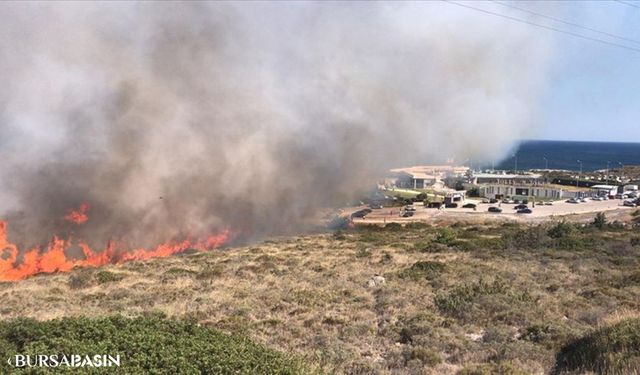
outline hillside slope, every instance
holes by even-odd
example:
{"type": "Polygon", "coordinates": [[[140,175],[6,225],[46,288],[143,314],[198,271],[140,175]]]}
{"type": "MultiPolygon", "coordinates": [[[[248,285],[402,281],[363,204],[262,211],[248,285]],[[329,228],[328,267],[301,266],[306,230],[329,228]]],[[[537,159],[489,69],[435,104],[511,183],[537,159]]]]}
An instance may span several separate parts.
{"type": "Polygon", "coordinates": [[[78,269],[66,274],[44,275],[13,283],[0,283],[0,318],[30,317],[42,320],[68,316],[140,315],[158,310],[172,317],[188,318],[233,334],[246,335],[269,347],[297,354],[329,373],[445,374],[450,373],[540,373],[552,370],[559,350],[614,318],[640,309],[640,233],[617,226],[594,227],[564,223],[533,226],[489,223],[485,225],[455,225],[446,229],[419,225],[409,227],[363,228],[349,232],[273,239],[257,245],[93,269],[78,269]]]}

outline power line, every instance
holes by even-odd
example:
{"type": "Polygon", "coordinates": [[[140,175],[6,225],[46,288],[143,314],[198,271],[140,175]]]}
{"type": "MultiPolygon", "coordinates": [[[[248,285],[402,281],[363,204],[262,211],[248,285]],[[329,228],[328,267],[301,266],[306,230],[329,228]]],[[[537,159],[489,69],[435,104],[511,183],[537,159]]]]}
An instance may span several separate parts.
{"type": "Polygon", "coordinates": [[[555,17],[542,14],[523,8],[495,0],[490,0],[500,5],[514,9],[531,14],[536,16],[545,18],[568,25],[604,35],[610,37],[616,38],[622,40],[640,44],[640,41],[617,35],[602,31],[592,28],[571,22],[560,19],[555,17]]]}
{"type": "Polygon", "coordinates": [[[572,36],[583,39],[597,42],[611,46],[617,47],[640,53],[640,48],[636,48],[616,43],[611,42],[604,40],[583,35],[559,29],[554,27],[543,25],[503,14],[482,9],[448,0],[440,0],[449,4],[455,5],[484,13],[500,17],[514,21],[538,27],[572,36]]]}
{"type": "Polygon", "coordinates": [[[629,1],[615,0],[615,1],[625,5],[640,9],[640,5],[634,3],[629,1]]]}

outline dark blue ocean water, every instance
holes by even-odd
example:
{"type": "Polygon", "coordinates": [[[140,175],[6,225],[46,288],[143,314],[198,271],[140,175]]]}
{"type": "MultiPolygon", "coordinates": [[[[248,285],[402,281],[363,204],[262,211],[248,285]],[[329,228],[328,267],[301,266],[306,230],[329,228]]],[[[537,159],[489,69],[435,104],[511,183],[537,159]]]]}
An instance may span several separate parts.
{"type": "MultiPolygon", "coordinates": [[[[546,167],[544,157],[548,160],[548,169],[580,170],[579,159],[582,163],[582,171],[593,171],[607,168],[607,161],[611,168],[619,168],[621,163],[625,165],[640,165],[640,143],[585,142],[571,141],[537,141],[525,141],[521,143],[516,153],[518,170],[541,169],[546,167]]],[[[510,170],[515,168],[515,157],[511,156],[500,163],[496,168],[510,170]]]]}

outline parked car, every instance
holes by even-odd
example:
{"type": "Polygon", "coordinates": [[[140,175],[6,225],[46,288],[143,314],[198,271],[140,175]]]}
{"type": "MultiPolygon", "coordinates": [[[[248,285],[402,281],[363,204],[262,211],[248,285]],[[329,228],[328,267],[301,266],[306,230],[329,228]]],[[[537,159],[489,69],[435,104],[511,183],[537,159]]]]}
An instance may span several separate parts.
{"type": "Polygon", "coordinates": [[[476,204],[472,203],[468,203],[464,205],[463,204],[462,208],[469,208],[474,209],[478,206],[476,204]]]}
{"type": "Polygon", "coordinates": [[[543,205],[547,205],[549,206],[553,205],[553,201],[547,201],[543,203],[545,204],[543,205]]]}
{"type": "Polygon", "coordinates": [[[503,198],[502,203],[509,204],[514,204],[515,202],[514,200],[508,199],[504,199],[503,198]]]}
{"type": "Polygon", "coordinates": [[[363,209],[361,210],[359,210],[351,214],[351,218],[364,218],[367,214],[371,212],[371,210],[363,209]]]}
{"type": "Polygon", "coordinates": [[[634,207],[638,206],[637,205],[635,201],[628,200],[625,200],[623,203],[624,206],[634,207]]]}
{"type": "Polygon", "coordinates": [[[497,213],[501,213],[502,211],[502,209],[498,207],[493,206],[488,208],[488,212],[497,213]]]}
{"type": "Polygon", "coordinates": [[[566,201],[568,203],[576,204],[581,202],[576,198],[571,198],[566,201]]]}
{"type": "Polygon", "coordinates": [[[406,206],[405,206],[404,210],[407,211],[411,211],[415,212],[416,210],[416,208],[412,205],[408,205],[406,206]]]}
{"type": "Polygon", "coordinates": [[[490,204],[494,204],[499,202],[499,200],[495,198],[491,198],[489,201],[490,204]]]}
{"type": "Polygon", "coordinates": [[[414,215],[414,211],[404,211],[401,216],[402,217],[412,217],[414,215]]]}
{"type": "Polygon", "coordinates": [[[517,213],[520,214],[531,214],[533,211],[531,209],[527,208],[523,209],[521,209],[517,210],[517,213]]]}
{"type": "Polygon", "coordinates": [[[449,203],[445,205],[445,208],[457,208],[458,206],[458,204],[456,203],[449,203]]]}
{"type": "Polygon", "coordinates": [[[481,203],[486,203],[484,204],[489,203],[490,203],[490,200],[486,198],[483,198],[481,201],[481,203]]]}
{"type": "Polygon", "coordinates": [[[529,207],[525,204],[520,204],[513,207],[513,208],[517,210],[525,209],[529,207]]]}
{"type": "Polygon", "coordinates": [[[378,204],[370,204],[369,208],[370,207],[372,209],[382,209],[383,207],[382,205],[378,204]]]}

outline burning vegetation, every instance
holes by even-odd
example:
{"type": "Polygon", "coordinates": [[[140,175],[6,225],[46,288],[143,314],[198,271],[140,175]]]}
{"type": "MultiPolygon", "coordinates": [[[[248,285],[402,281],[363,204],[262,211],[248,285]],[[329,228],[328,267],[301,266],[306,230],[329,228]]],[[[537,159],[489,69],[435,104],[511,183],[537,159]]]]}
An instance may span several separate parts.
{"type": "MultiPolygon", "coordinates": [[[[21,252],[18,246],[8,240],[8,223],[0,220],[0,248],[2,252],[0,256],[0,281],[17,280],[40,273],[66,272],[76,267],[96,267],[111,264],[119,264],[134,260],[145,260],[153,258],[164,257],[184,252],[189,249],[203,251],[220,247],[230,239],[230,230],[224,230],[217,234],[208,236],[202,239],[171,240],[149,249],[139,248],[127,249],[125,245],[117,241],[109,241],[101,251],[96,251],[80,238],[76,239],[71,235],[65,238],[55,235],[46,246],[38,246],[21,252]],[[79,258],[73,258],[67,253],[73,248],[79,248],[81,253],[79,258]]],[[[84,203],[77,209],[69,212],[63,219],[77,225],[84,225],[89,219],[88,213],[89,204],[84,203]]]]}

